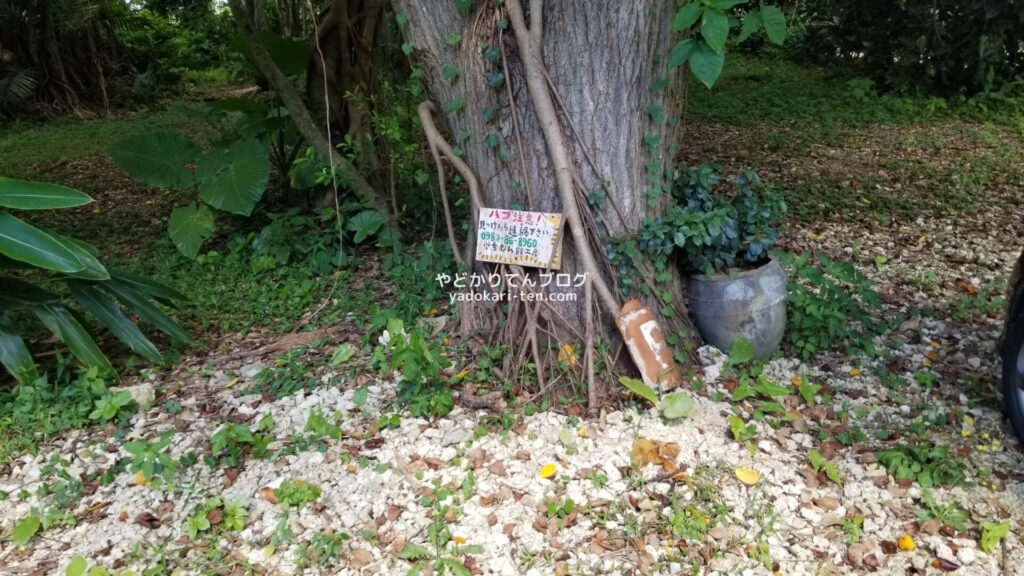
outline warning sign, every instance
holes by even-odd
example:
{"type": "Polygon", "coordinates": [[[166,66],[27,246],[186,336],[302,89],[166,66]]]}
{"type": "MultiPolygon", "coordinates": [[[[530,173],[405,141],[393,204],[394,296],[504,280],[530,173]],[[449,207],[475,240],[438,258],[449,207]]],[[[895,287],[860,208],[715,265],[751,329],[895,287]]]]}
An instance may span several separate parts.
{"type": "Polygon", "coordinates": [[[559,270],[560,264],[562,214],[485,208],[481,208],[479,214],[476,260],[529,266],[559,270]]]}

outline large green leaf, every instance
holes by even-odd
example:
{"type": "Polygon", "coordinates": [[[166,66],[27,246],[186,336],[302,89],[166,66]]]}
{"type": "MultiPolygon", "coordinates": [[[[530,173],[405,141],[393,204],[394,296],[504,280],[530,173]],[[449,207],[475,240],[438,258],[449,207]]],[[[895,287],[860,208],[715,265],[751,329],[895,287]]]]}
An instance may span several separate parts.
{"type": "Polygon", "coordinates": [[[38,378],[35,364],[29,351],[21,337],[15,330],[5,315],[0,314],[0,362],[21,384],[28,384],[38,378]]]}
{"type": "Polygon", "coordinates": [[[721,53],[723,49],[728,35],[729,27],[729,21],[727,16],[719,10],[705,9],[702,16],[701,34],[708,46],[710,46],[715,53],[721,53]]]}
{"type": "Polygon", "coordinates": [[[367,238],[377,232],[383,224],[387,222],[386,217],[374,210],[365,210],[350,219],[347,224],[347,229],[355,233],[353,240],[357,244],[362,242],[367,238]]]}
{"type": "Polygon", "coordinates": [[[80,261],[73,250],[49,234],[20,220],[6,212],[0,211],[0,253],[15,260],[25,262],[37,267],[68,273],[78,272],[85,269],[86,265],[80,261]]]}
{"type": "Polygon", "coordinates": [[[203,156],[198,165],[196,174],[199,185],[200,196],[213,207],[240,215],[249,216],[265,190],[269,178],[270,162],[267,150],[256,139],[246,138],[235,142],[228,151],[212,150],[203,156]]]}
{"type": "Polygon", "coordinates": [[[98,259],[98,250],[86,242],[73,238],[63,236],[50,230],[44,230],[49,234],[68,248],[86,266],[83,270],[70,275],[78,278],[92,280],[108,280],[110,276],[104,265],[98,259]]]}
{"type": "Polygon", "coordinates": [[[192,186],[194,179],[189,169],[181,164],[188,162],[194,162],[202,152],[201,148],[192,141],[180,133],[171,131],[158,131],[127,138],[116,143],[108,149],[108,153],[119,167],[135,180],[154,186],[181,189],[192,186]]]}
{"type": "Polygon", "coordinates": [[[100,288],[116,298],[123,306],[149,322],[162,331],[182,342],[190,342],[192,339],[190,335],[162,311],[130,285],[117,280],[110,281],[99,284],[100,288]]]}
{"type": "Polygon", "coordinates": [[[677,12],[673,19],[673,31],[683,31],[693,25],[699,19],[704,7],[702,3],[698,1],[694,1],[683,5],[677,12]]]}
{"type": "Polygon", "coordinates": [[[181,302],[189,300],[187,296],[168,286],[150,279],[123,271],[115,270],[111,270],[111,277],[118,280],[132,288],[138,292],[152,297],[160,301],[165,304],[174,306],[176,302],[181,302]]]}
{"type": "Polygon", "coordinates": [[[758,9],[754,9],[745,15],[740,35],[737,38],[737,43],[742,43],[747,39],[760,27],[761,23],[760,11],[758,9]]]}
{"type": "Polygon", "coordinates": [[[154,362],[160,362],[161,356],[155,345],[146,338],[136,324],[127,317],[113,300],[89,283],[74,281],[68,281],[68,286],[73,296],[83,308],[98,318],[113,334],[130,347],[132,351],[154,362]]]}
{"type": "Polygon", "coordinates": [[[87,366],[95,366],[105,373],[114,373],[113,367],[88,333],[76,319],[62,306],[58,304],[41,304],[34,307],[33,311],[36,315],[51,332],[67,345],[74,356],[87,366]]]}
{"type": "Polygon", "coordinates": [[[0,276],[0,310],[6,310],[25,307],[29,307],[43,303],[60,301],[57,296],[34,285],[18,278],[0,276]]]}
{"type": "Polygon", "coordinates": [[[764,6],[761,11],[761,19],[764,25],[765,31],[770,42],[779,45],[783,44],[787,35],[787,28],[784,14],[781,9],[775,6],[764,6]]]}
{"type": "Polygon", "coordinates": [[[192,259],[196,258],[203,240],[213,234],[215,223],[215,213],[205,204],[190,203],[172,211],[168,223],[168,232],[175,245],[183,254],[192,259]]]}
{"type": "Polygon", "coordinates": [[[651,402],[656,405],[660,404],[656,392],[640,380],[623,376],[619,378],[621,383],[634,393],[651,402]]]}
{"type": "Polygon", "coordinates": [[[92,198],[81,192],[62,186],[47,183],[19,180],[0,176],[0,206],[9,208],[27,210],[65,208],[78,206],[92,202],[92,198]]]}
{"type": "Polygon", "coordinates": [[[697,42],[695,48],[691,54],[689,60],[690,69],[699,80],[709,88],[713,86],[720,74],[724,65],[725,56],[724,53],[717,53],[704,42],[697,42]]]}
{"type": "Polygon", "coordinates": [[[670,53],[668,65],[671,70],[681,65],[686,62],[693,50],[695,42],[692,38],[687,38],[680,41],[673,46],[670,53]]]}

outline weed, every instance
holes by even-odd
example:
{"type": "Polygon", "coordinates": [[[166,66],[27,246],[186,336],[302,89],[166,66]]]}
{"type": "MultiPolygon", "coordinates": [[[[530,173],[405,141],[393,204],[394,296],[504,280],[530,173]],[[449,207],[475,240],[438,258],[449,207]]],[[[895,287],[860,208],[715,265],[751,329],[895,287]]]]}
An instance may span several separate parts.
{"type": "Polygon", "coordinates": [[[285,479],[274,492],[281,506],[287,510],[291,508],[302,508],[308,503],[317,499],[321,492],[321,488],[305,482],[285,479]]]}
{"type": "Polygon", "coordinates": [[[970,520],[969,514],[954,501],[944,504],[937,503],[931,490],[925,489],[921,493],[921,501],[925,508],[918,511],[917,517],[919,522],[923,523],[931,519],[936,519],[943,525],[950,525],[959,531],[963,531],[967,529],[966,523],[970,520]]]}
{"type": "Polygon", "coordinates": [[[349,534],[342,532],[338,533],[322,530],[318,530],[309,540],[300,544],[296,553],[295,565],[300,574],[307,568],[312,567],[323,569],[335,568],[342,562],[342,548],[343,542],[350,540],[349,534]]]}
{"type": "Polygon", "coordinates": [[[821,267],[808,264],[812,255],[806,253],[799,256],[784,252],[780,256],[783,264],[792,268],[789,287],[787,339],[806,359],[822,350],[842,344],[848,352],[875,355],[874,337],[888,329],[888,324],[877,318],[877,313],[881,308],[881,301],[873,283],[867,279],[849,263],[840,262],[823,255],[817,256],[821,267]]]}
{"type": "Polygon", "coordinates": [[[897,480],[918,481],[924,488],[944,485],[957,485],[965,482],[965,476],[957,460],[949,455],[947,445],[916,445],[904,444],[896,448],[876,452],[876,457],[897,480]]]}
{"type": "Polygon", "coordinates": [[[424,336],[418,327],[410,327],[407,331],[402,320],[391,317],[387,322],[387,328],[381,338],[381,346],[374,352],[374,359],[385,370],[399,370],[403,377],[399,385],[399,399],[409,406],[411,414],[415,417],[424,416],[436,418],[446,415],[454,406],[453,394],[441,378],[440,371],[448,366],[449,362],[441,347],[424,336]]]}
{"type": "Polygon", "coordinates": [[[865,518],[859,515],[851,517],[845,517],[841,519],[841,526],[844,537],[844,541],[848,547],[859,542],[862,536],[862,529],[865,518]]]}
{"type": "Polygon", "coordinates": [[[808,451],[808,456],[811,466],[815,473],[825,472],[827,478],[836,484],[841,486],[842,484],[838,467],[834,464],[825,460],[817,450],[812,449],[808,451]]]}
{"type": "Polygon", "coordinates": [[[175,434],[173,430],[169,430],[162,433],[158,440],[150,442],[144,440],[129,442],[124,445],[125,450],[133,456],[129,469],[135,474],[141,472],[146,479],[152,481],[158,475],[168,484],[172,483],[177,465],[165,450],[170,444],[175,434]]]}
{"type": "Polygon", "coordinates": [[[228,531],[239,531],[243,529],[248,512],[245,506],[245,499],[241,497],[230,501],[218,496],[207,499],[199,505],[184,523],[183,528],[190,539],[195,540],[198,534],[202,532],[217,530],[228,531]]]}
{"type": "Polygon", "coordinates": [[[243,423],[224,423],[211,437],[211,454],[207,459],[207,464],[212,467],[219,463],[227,468],[235,468],[241,465],[243,455],[250,451],[257,458],[261,458],[267,455],[267,447],[273,439],[272,434],[274,423],[272,415],[268,413],[258,422],[255,434],[243,423]]]}

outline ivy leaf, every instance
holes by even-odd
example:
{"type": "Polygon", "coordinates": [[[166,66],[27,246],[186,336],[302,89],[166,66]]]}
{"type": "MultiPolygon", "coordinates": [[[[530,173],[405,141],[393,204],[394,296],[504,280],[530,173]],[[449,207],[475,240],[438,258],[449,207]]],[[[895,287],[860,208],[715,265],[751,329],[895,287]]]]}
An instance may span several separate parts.
{"type": "Polygon", "coordinates": [[[673,20],[673,31],[679,32],[685,30],[693,25],[700,17],[704,7],[702,3],[694,1],[683,5],[676,13],[673,20]]]}
{"type": "Polygon", "coordinates": [[[401,45],[401,49],[404,54],[408,56],[409,55],[413,52],[414,48],[414,46],[410,43],[404,43],[401,45]]]}
{"type": "Polygon", "coordinates": [[[459,68],[453,65],[445,66],[442,72],[442,76],[446,79],[450,80],[458,76],[459,72],[459,68]]]}
{"type": "Polygon", "coordinates": [[[453,99],[448,105],[446,109],[448,113],[454,113],[460,111],[464,107],[464,103],[462,99],[453,99]]]}
{"type": "Polygon", "coordinates": [[[483,117],[486,122],[491,122],[497,117],[498,113],[498,108],[484,108],[482,113],[483,117]]]}
{"type": "Polygon", "coordinates": [[[414,176],[415,181],[421,186],[427,183],[429,177],[427,173],[422,170],[417,170],[414,176]]]}
{"type": "Polygon", "coordinates": [[[761,11],[761,19],[764,25],[769,41],[777,45],[782,45],[787,35],[787,27],[785,17],[782,11],[777,6],[764,6],[761,11]]]}
{"type": "Polygon", "coordinates": [[[453,46],[460,44],[462,40],[462,35],[459,33],[450,33],[448,39],[448,43],[453,46]]]}
{"type": "Polygon", "coordinates": [[[12,536],[12,540],[16,546],[25,546],[39,530],[41,523],[39,516],[35,514],[30,515],[15,522],[13,527],[12,536]]]}
{"type": "Polygon", "coordinates": [[[497,135],[493,133],[487,135],[484,141],[485,145],[489,148],[493,148],[497,147],[499,143],[499,139],[497,135]]]}
{"type": "Polygon", "coordinates": [[[723,12],[715,10],[704,10],[701,28],[701,34],[708,46],[710,46],[715,53],[721,53],[727,38],[729,27],[728,17],[723,12]]]}
{"type": "Polygon", "coordinates": [[[399,14],[395,14],[395,19],[397,24],[399,25],[403,25],[408,21],[408,17],[404,14],[398,13],[399,14]]]}
{"type": "Polygon", "coordinates": [[[663,123],[665,119],[664,113],[662,107],[657,105],[652,105],[647,108],[647,111],[651,118],[654,123],[659,125],[663,123]]]}
{"type": "Polygon", "coordinates": [[[473,0],[456,0],[456,7],[459,13],[463,15],[463,16],[467,15],[472,5],[473,0]]]}
{"type": "Polygon", "coordinates": [[[673,46],[670,52],[668,64],[669,69],[673,69],[683,64],[690,56],[694,48],[695,43],[693,39],[688,38],[680,41],[673,46]]]}
{"type": "Polygon", "coordinates": [[[724,61],[725,57],[724,53],[717,53],[704,42],[697,42],[696,46],[689,59],[690,68],[696,77],[709,88],[713,86],[720,74],[724,65],[724,61]]]}
{"type": "Polygon", "coordinates": [[[747,13],[743,20],[743,25],[740,34],[737,39],[737,43],[742,43],[752,35],[761,25],[761,17],[759,9],[755,9],[747,13]]]}
{"type": "Polygon", "coordinates": [[[484,53],[487,60],[493,63],[497,63],[501,61],[501,49],[496,47],[487,49],[484,53]]]}
{"type": "Polygon", "coordinates": [[[488,84],[492,87],[496,88],[500,88],[504,84],[505,78],[503,73],[498,72],[496,73],[492,73],[488,75],[488,84]]]}

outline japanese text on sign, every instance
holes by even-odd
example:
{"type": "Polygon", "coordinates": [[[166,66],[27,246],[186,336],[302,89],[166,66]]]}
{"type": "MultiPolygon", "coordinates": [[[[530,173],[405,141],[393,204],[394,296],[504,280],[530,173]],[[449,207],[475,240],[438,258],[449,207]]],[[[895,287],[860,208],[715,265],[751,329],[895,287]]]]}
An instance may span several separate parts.
{"type": "Polygon", "coordinates": [[[562,214],[497,209],[481,207],[479,215],[476,260],[554,269],[560,268],[560,238],[562,214]]]}

